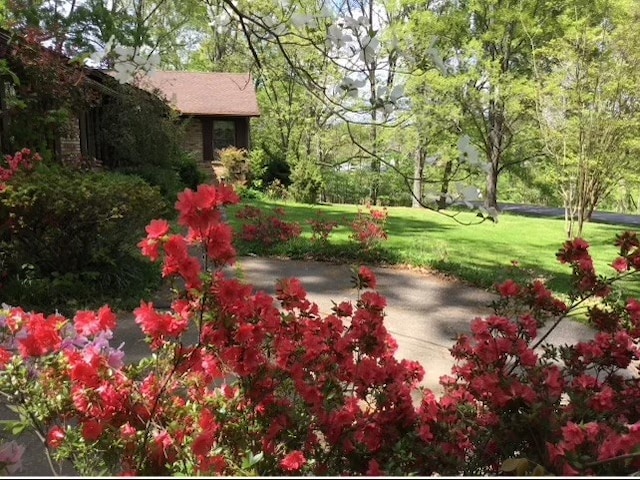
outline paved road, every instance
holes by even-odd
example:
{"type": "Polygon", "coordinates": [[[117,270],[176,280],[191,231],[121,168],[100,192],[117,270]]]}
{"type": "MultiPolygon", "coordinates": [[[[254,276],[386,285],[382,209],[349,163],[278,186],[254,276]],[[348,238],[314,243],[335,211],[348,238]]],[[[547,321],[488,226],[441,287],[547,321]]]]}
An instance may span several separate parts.
{"type": "MultiPolygon", "coordinates": [[[[469,331],[469,323],[473,318],[490,312],[488,306],[494,297],[490,293],[449,280],[423,273],[396,268],[375,268],[378,279],[378,291],[387,298],[388,304],[386,322],[387,327],[400,346],[396,357],[419,361],[426,368],[425,386],[439,392],[438,377],[450,372],[452,361],[448,351],[458,334],[469,331]]],[[[240,277],[257,288],[273,294],[277,278],[297,277],[302,280],[311,300],[317,303],[322,313],[330,313],[332,301],[355,300],[355,292],[350,285],[350,266],[315,262],[242,257],[236,267],[240,277]]],[[[131,314],[120,315],[119,326],[113,344],[118,345],[124,341],[128,361],[135,361],[148,354],[148,349],[131,314]]],[[[25,458],[25,468],[21,475],[50,476],[51,472],[44,458],[42,447],[35,438],[31,438],[25,458]]],[[[592,334],[591,330],[580,324],[566,320],[550,338],[555,344],[569,343],[590,338],[592,334]]],[[[156,300],[157,306],[168,306],[165,295],[160,294],[156,300]]],[[[64,471],[69,475],[74,472],[68,468],[64,471]]]]}
{"type": "MultiPolygon", "coordinates": [[[[499,203],[500,210],[504,213],[511,213],[526,216],[556,218],[564,218],[565,212],[563,208],[548,207],[531,205],[519,204],[499,203]]],[[[632,227],[640,227],[640,215],[625,214],[613,212],[598,211],[593,213],[591,221],[595,223],[600,223],[618,225],[624,225],[632,227]]]]}

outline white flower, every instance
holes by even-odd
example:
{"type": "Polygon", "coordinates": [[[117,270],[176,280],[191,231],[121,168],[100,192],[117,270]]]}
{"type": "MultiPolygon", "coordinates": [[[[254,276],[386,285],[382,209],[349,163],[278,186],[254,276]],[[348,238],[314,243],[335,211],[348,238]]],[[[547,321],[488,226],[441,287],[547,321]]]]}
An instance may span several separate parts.
{"type": "Polygon", "coordinates": [[[362,39],[361,43],[362,49],[359,54],[360,60],[369,63],[373,62],[375,60],[375,56],[380,45],[379,39],[376,37],[370,37],[369,35],[365,35],[362,39]]]}
{"type": "Polygon", "coordinates": [[[469,185],[464,185],[460,183],[456,183],[456,188],[460,196],[460,198],[465,204],[468,208],[473,208],[473,204],[471,202],[479,201],[482,197],[480,190],[476,187],[469,185]]]}
{"type": "Polygon", "coordinates": [[[400,84],[398,84],[393,87],[389,96],[391,102],[395,103],[401,98],[404,96],[404,85],[400,84]]]}
{"type": "Polygon", "coordinates": [[[312,15],[300,13],[294,13],[291,17],[291,21],[296,28],[303,28],[312,25],[314,22],[314,18],[312,15]]]}

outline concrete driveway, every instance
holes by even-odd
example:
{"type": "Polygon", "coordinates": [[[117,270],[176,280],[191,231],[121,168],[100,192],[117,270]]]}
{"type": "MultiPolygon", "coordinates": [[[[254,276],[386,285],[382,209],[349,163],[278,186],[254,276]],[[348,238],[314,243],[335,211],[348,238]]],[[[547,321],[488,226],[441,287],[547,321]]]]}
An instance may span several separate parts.
{"type": "MultiPolygon", "coordinates": [[[[470,322],[473,318],[490,313],[489,305],[494,297],[491,293],[427,273],[397,268],[373,267],[378,279],[378,291],[387,298],[386,325],[399,344],[397,357],[419,361],[426,370],[424,386],[439,392],[439,377],[450,372],[453,363],[448,350],[453,344],[458,334],[468,332],[470,322]]],[[[332,301],[355,300],[356,294],[350,283],[350,266],[317,262],[243,257],[238,260],[235,270],[239,277],[261,290],[274,295],[276,280],[280,278],[296,277],[303,281],[310,300],[318,304],[321,312],[327,314],[331,312],[332,301]]],[[[150,352],[131,313],[119,314],[119,325],[112,344],[116,346],[124,341],[128,361],[135,362],[150,352]]],[[[33,436],[19,440],[28,447],[24,457],[24,468],[20,475],[39,476],[52,476],[51,471],[44,456],[42,444],[33,436]]],[[[566,320],[549,338],[555,344],[570,343],[590,338],[593,332],[583,325],[566,320]]],[[[154,302],[159,307],[168,307],[166,292],[160,292],[154,302]]],[[[62,473],[73,475],[73,470],[67,464],[62,473]]],[[[4,411],[1,418],[9,418],[4,411]]]]}
{"type": "MultiPolygon", "coordinates": [[[[439,377],[450,372],[453,362],[449,352],[459,333],[468,333],[471,320],[491,313],[490,304],[495,297],[492,293],[465,285],[458,281],[444,278],[428,273],[392,267],[372,267],[378,279],[377,291],[387,298],[385,325],[398,343],[399,348],[396,356],[420,362],[427,371],[422,385],[440,393],[439,377]]],[[[275,291],[275,281],[280,278],[297,277],[303,282],[310,300],[318,304],[322,314],[331,313],[332,301],[355,300],[356,293],[351,284],[350,266],[319,262],[244,257],[239,260],[237,267],[242,277],[250,284],[273,295],[275,291]]],[[[556,344],[573,343],[591,338],[593,334],[591,329],[583,325],[566,319],[549,337],[549,341],[556,344]]]]}

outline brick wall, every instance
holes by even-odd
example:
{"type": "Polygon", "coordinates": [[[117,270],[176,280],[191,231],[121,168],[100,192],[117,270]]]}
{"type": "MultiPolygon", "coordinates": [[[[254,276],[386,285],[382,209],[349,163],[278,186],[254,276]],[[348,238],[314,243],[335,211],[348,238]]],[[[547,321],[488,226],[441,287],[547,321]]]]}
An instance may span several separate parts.
{"type": "Polygon", "coordinates": [[[184,134],[183,147],[196,161],[200,171],[204,173],[209,180],[215,181],[215,175],[210,162],[203,161],[203,138],[202,123],[201,119],[192,117],[184,119],[184,134]]]}

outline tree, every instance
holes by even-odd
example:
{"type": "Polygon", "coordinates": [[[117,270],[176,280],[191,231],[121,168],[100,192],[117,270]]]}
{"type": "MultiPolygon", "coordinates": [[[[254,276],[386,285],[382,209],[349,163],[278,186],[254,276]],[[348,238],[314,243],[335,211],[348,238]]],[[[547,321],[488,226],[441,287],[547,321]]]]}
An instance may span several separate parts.
{"type": "Polygon", "coordinates": [[[634,167],[638,152],[637,133],[640,122],[640,109],[638,92],[640,88],[640,47],[635,30],[635,21],[640,13],[634,3],[624,0],[585,2],[578,0],[568,5],[566,12],[560,19],[563,25],[564,34],[536,53],[541,68],[537,75],[541,85],[539,104],[539,119],[545,141],[545,148],[558,170],[557,188],[561,190],[566,211],[567,233],[570,238],[581,235],[584,223],[589,220],[595,208],[634,167]]]}
{"type": "Polygon", "coordinates": [[[379,151],[379,129],[398,124],[398,117],[394,114],[395,108],[402,96],[402,88],[398,75],[399,55],[391,26],[402,13],[397,7],[397,2],[379,2],[362,0],[345,2],[316,1],[276,2],[268,1],[251,3],[251,8],[244,2],[221,0],[214,4],[224,9],[225,15],[218,23],[243,32],[258,68],[265,69],[265,53],[274,48],[287,64],[292,79],[323,104],[323,110],[329,109],[332,115],[348,126],[367,124],[369,128],[369,137],[363,145],[358,138],[352,138],[370,158],[370,168],[374,173],[370,188],[370,199],[375,202],[378,192],[378,182],[375,173],[380,171],[380,165],[385,162],[384,153],[379,151]],[[307,61],[310,57],[323,59],[319,66],[325,70],[314,69],[307,61]],[[321,74],[327,69],[342,72],[338,79],[321,74]]]}
{"type": "Polygon", "coordinates": [[[13,4],[8,21],[13,26],[23,29],[34,28],[46,33],[49,37],[49,47],[55,51],[73,58],[87,58],[90,54],[93,62],[112,69],[128,63],[122,76],[133,73],[139,67],[145,67],[147,62],[161,56],[170,59],[183,42],[181,36],[188,21],[190,13],[200,5],[195,1],[159,0],[56,0],[52,1],[38,0],[12,0],[13,4]]]}
{"type": "Polygon", "coordinates": [[[489,165],[486,186],[486,207],[498,208],[498,182],[500,174],[514,165],[529,159],[514,155],[515,147],[534,118],[535,91],[531,73],[532,69],[531,55],[533,46],[545,45],[557,30],[556,18],[561,2],[553,0],[483,0],[432,2],[417,2],[413,0],[408,4],[421,6],[411,20],[417,58],[424,63],[435,62],[448,85],[454,104],[460,109],[463,121],[462,129],[484,155],[489,165]]]}

